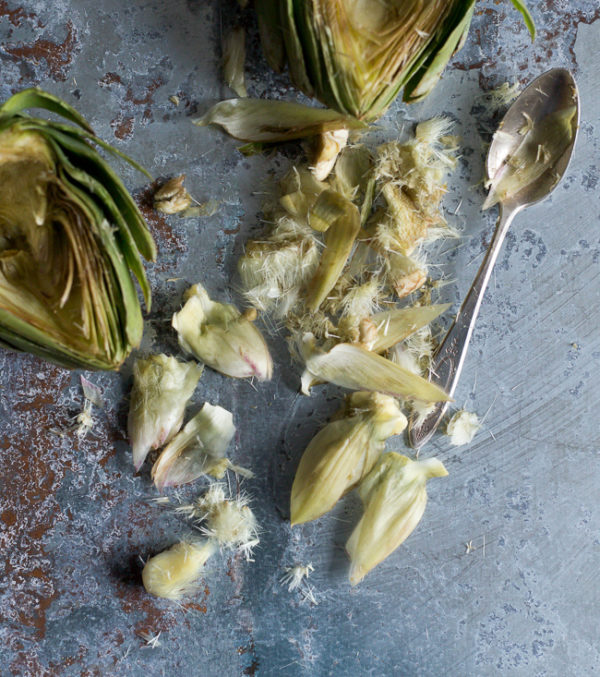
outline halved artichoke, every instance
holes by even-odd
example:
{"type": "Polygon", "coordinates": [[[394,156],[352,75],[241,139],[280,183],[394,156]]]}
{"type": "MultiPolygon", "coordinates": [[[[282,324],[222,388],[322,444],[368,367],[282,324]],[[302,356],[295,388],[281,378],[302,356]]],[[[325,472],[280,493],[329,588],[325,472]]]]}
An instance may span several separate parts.
{"type": "Polygon", "coordinates": [[[28,89],[15,94],[0,107],[0,346],[28,352],[69,368],[116,369],[141,340],[143,325],[141,307],[131,273],[137,278],[149,310],[151,294],[141,257],[152,260],[156,257],[155,244],[142,215],[121,181],[92,144],[124,159],[137,169],[147,174],[139,165],[95,136],[87,121],[64,101],[39,89],[28,89]],[[26,108],[43,108],[73,124],[33,117],[23,112],[26,108]]]}
{"type": "MultiPolygon", "coordinates": [[[[296,87],[335,110],[370,122],[381,116],[402,89],[406,101],[416,101],[426,96],[434,86],[451,57],[464,44],[470,25],[476,0],[255,0],[263,51],[272,69],[281,70],[287,62],[291,79],[296,87]]],[[[535,31],[532,18],[522,0],[510,0],[525,18],[525,22],[533,38],[535,31]]]]}

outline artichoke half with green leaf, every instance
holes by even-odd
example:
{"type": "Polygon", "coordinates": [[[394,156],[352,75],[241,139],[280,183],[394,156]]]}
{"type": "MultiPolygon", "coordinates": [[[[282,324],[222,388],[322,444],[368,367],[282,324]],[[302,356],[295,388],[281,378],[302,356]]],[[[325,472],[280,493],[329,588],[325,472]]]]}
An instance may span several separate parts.
{"type": "MultiPolygon", "coordinates": [[[[404,99],[410,102],[424,98],[435,85],[453,54],[461,48],[468,34],[476,0],[255,0],[262,46],[268,62],[274,70],[282,70],[286,63],[294,85],[308,95],[316,98],[332,109],[368,122],[379,118],[402,90],[404,99]]],[[[522,14],[533,39],[535,30],[531,16],[522,0],[510,0],[522,14]]]]}
{"type": "Polygon", "coordinates": [[[116,369],[141,340],[143,324],[140,302],[131,274],[137,279],[149,310],[151,294],[141,257],[152,260],[156,257],[155,244],[141,213],[119,178],[99,153],[96,146],[125,160],[135,168],[149,176],[138,164],[97,137],[83,117],[64,101],[39,89],[28,89],[15,94],[0,107],[0,345],[12,349],[29,352],[68,368],[116,369]],[[23,111],[29,108],[42,108],[64,120],[60,122],[31,116],[23,111]]]}
{"type": "MultiPolygon", "coordinates": [[[[418,102],[431,92],[452,56],[461,48],[466,41],[477,0],[255,0],[261,44],[268,63],[276,71],[281,71],[287,66],[292,83],[305,94],[325,104],[328,108],[316,108],[299,103],[266,99],[239,98],[219,102],[194,122],[200,126],[211,124],[220,126],[234,138],[247,142],[240,150],[247,155],[263,150],[264,144],[315,137],[313,163],[315,176],[323,180],[334,164],[337,154],[346,143],[349,131],[362,128],[381,117],[400,93],[407,102],[418,102]]],[[[520,13],[533,40],[536,26],[523,0],[510,0],[520,13]]]]}

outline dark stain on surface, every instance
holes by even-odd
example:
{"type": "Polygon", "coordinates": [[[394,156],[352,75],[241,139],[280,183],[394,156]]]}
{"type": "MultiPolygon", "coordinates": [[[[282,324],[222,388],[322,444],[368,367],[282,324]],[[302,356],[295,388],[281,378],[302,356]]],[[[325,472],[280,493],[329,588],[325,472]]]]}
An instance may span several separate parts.
{"type": "Polygon", "coordinates": [[[165,78],[160,74],[145,85],[142,81],[141,86],[136,83],[135,90],[134,85],[130,85],[127,89],[124,99],[137,107],[141,106],[145,106],[142,115],[142,121],[147,124],[153,120],[152,106],[154,95],[159,88],[165,84],[165,78]],[[137,93],[138,86],[140,90],[137,93]]]}
{"type": "Polygon", "coordinates": [[[234,235],[239,233],[241,228],[241,222],[240,224],[239,222],[237,227],[232,229],[223,229],[223,233],[226,235],[234,235]]]}
{"type": "Polygon", "coordinates": [[[123,84],[121,77],[116,73],[112,72],[108,72],[100,79],[99,83],[105,86],[109,86],[113,84],[123,84]]]}
{"type": "Polygon", "coordinates": [[[14,511],[10,509],[5,509],[0,515],[0,519],[6,526],[10,527],[14,525],[17,521],[17,517],[14,511]]]}
{"type": "Polygon", "coordinates": [[[37,677],[47,677],[51,673],[41,665],[35,651],[20,651],[10,665],[10,674],[15,675],[34,675],[37,677]]]}
{"type": "Polygon", "coordinates": [[[143,90],[142,94],[137,96],[134,94],[132,86],[128,88],[125,98],[126,101],[129,101],[135,105],[148,105],[152,103],[154,94],[158,88],[162,86],[164,82],[162,78],[158,78],[151,81],[143,90]]]}
{"type": "MultiPolygon", "coordinates": [[[[19,424],[16,434],[9,431],[4,438],[0,450],[0,513],[5,528],[0,531],[0,537],[5,565],[3,583],[13,591],[12,597],[3,605],[1,616],[5,624],[20,628],[38,642],[46,636],[46,612],[59,595],[42,538],[64,518],[54,496],[71,464],[70,458],[62,456],[62,452],[50,431],[54,424],[52,408],[69,382],[69,373],[65,370],[33,360],[19,362],[19,368],[5,370],[5,377],[11,379],[16,393],[28,393],[26,385],[35,383],[36,396],[19,396],[13,404],[12,411],[18,412],[19,424]]],[[[22,666],[35,666],[34,657],[24,652],[18,659],[22,666]]]]}
{"type": "Polygon", "coordinates": [[[77,36],[72,22],[70,21],[66,24],[67,35],[61,44],[41,37],[37,39],[32,43],[13,46],[5,46],[4,50],[15,59],[29,60],[36,64],[45,61],[50,76],[59,81],[65,81],[68,76],[68,71],[73,59],[74,54],[78,48],[77,36]]]}
{"type": "Polygon", "coordinates": [[[130,138],[133,132],[134,120],[133,116],[125,116],[120,112],[111,122],[110,124],[114,131],[114,135],[118,138],[122,140],[130,138]]]}
{"type": "Polygon", "coordinates": [[[6,0],[0,0],[0,17],[6,17],[14,27],[20,27],[22,24],[24,19],[33,19],[36,15],[30,12],[26,12],[23,7],[18,7],[14,9],[10,9],[6,0]]]}
{"type": "Polygon", "coordinates": [[[237,650],[239,655],[249,654],[252,659],[251,663],[243,669],[242,674],[245,675],[254,676],[258,669],[260,664],[256,655],[255,641],[252,638],[252,629],[247,629],[251,637],[249,644],[245,647],[241,647],[237,650]]]}
{"type": "MultiPolygon", "coordinates": [[[[592,13],[588,14],[580,10],[575,10],[565,13],[557,11],[557,18],[552,24],[552,28],[545,28],[540,31],[540,41],[548,47],[544,56],[545,59],[551,57],[555,48],[568,37],[569,47],[569,52],[571,55],[573,64],[576,65],[575,45],[580,24],[590,25],[600,19],[600,6],[592,13]]],[[[553,0],[549,0],[550,8],[554,5],[553,0]]]]}

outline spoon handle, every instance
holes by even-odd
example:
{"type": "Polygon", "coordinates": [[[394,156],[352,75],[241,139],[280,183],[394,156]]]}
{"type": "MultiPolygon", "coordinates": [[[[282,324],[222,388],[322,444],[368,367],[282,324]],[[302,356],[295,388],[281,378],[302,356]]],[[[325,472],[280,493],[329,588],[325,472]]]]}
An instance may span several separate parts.
{"type": "MultiPolygon", "coordinates": [[[[486,288],[505,236],[518,209],[500,206],[500,213],[491,243],[471,287],[458,312],[455,320],[433,357],[430,369],[430,380],[434,379],[451,396],[453,395],[464,363],[468,347],[486,288]]],[[[442,402],[435,405],[434,409],[418,428],[412,418],[409,431],[409,441],[412,447],[419,448],[429,440],[437,428],[447,409],[448,402],[442,402]]]]}

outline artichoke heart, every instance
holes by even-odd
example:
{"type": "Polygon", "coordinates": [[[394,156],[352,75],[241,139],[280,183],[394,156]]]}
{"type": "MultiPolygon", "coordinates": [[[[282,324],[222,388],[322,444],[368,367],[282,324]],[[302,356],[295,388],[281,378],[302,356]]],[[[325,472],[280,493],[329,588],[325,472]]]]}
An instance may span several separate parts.
{"type": "Polygon", "coordinates": [[[142,215],[120,180],[91,143],[125,159],[142,172],[139,166],[94,136],[86,121],[73,109],[61,100],[41,90],[29,89],[16,94],[0,107],[0,341],[5,347],[28,352],[69,368],[116,369],[141,340],[143,324],[140,302],[130,273],[135,274],[149,308],[151,293],[140,257],[155,259],[155,245],[142,215]],[[30,107],[43,108],[61,116],[79,127],[29,116],[21,111],[30,107]]]}

